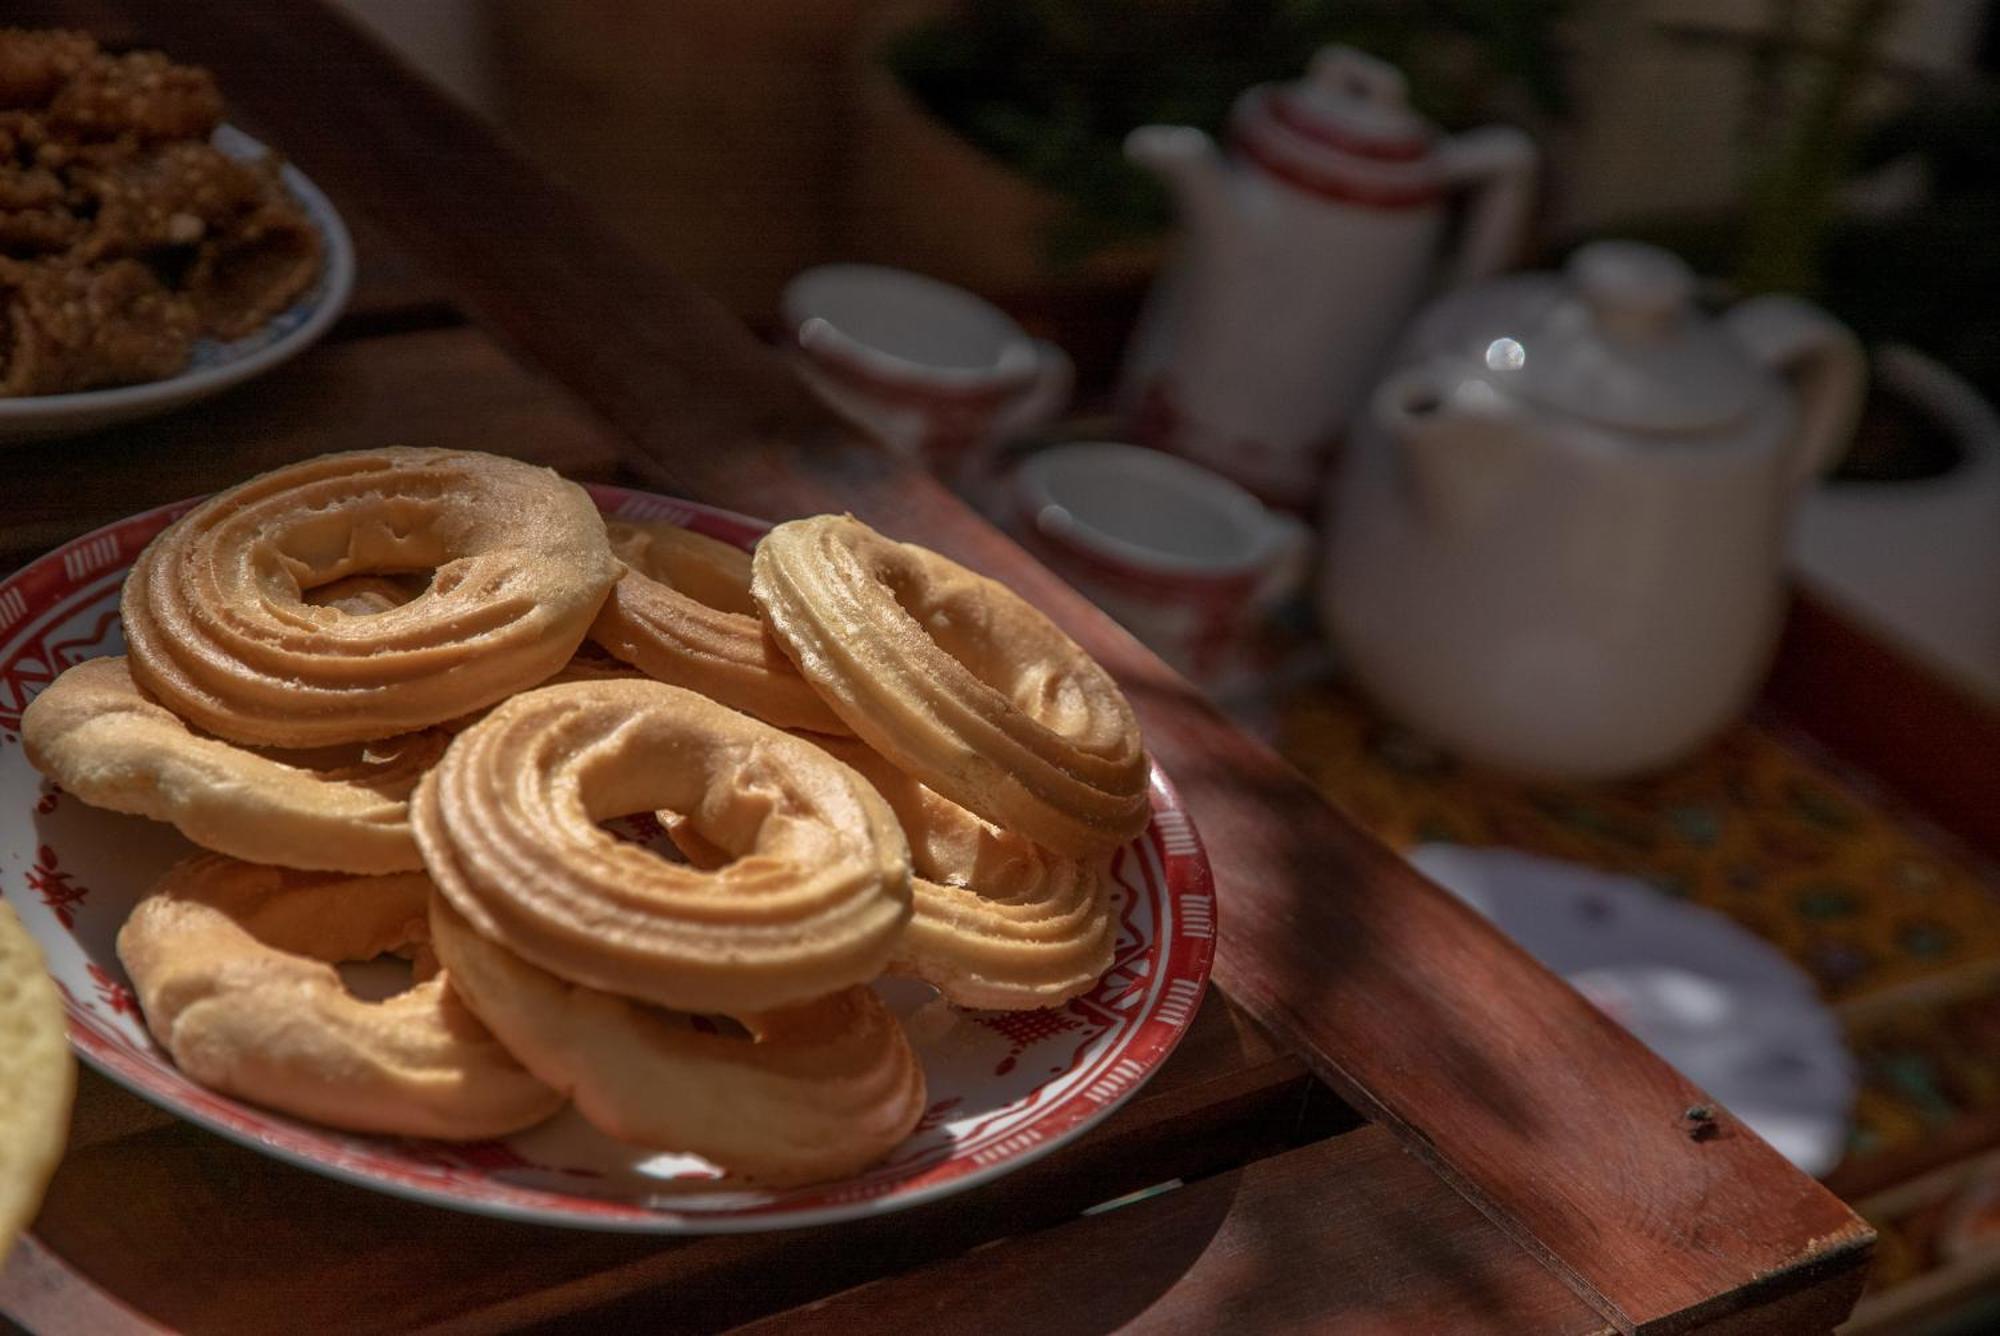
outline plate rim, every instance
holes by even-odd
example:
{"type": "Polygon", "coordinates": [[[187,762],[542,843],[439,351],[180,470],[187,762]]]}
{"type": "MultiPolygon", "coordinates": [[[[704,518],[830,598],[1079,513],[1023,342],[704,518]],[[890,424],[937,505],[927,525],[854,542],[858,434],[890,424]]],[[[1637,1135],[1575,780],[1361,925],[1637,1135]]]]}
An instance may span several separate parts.
{"type": "MultiPolygon", "coordinates": [[[[215,366],[185,369],[169,377],[141,383],[45,395],[0,397],[0,429],[36,430],[61,428],[74,418],[98,419],[101,415],[140,416],[151,410],[165,411],[220,392],[273,368],[315,344],[344,312],[356,282],[358,265],[351,234],[337,209],[323,191],[290,161],[238,127],[224,122],[212,135],[219,148],[226,143],[280,158],[280,178],[289,193],[303,203],[324,244],[324,294],[298,326],[250,353],[215,366]]],[[[258,328],[263,329],[285,313],[279,312],[258,328]]]]}
{"type": "MultiPolygon", "coordinates": [[[[1143,1009],[1120,1047],[1104,1055],[1104,1071],[1136,1060],[1145,1066],[1125,1087],[1089,1108],[1079,1107],[1093,1080],[1066,1094],[1059,1126],[1030,1145],[932,1182],[787,1210],[780,1202],[729,1212],[678,1211],[498,1182],[492,1188],[536,1200],[465,1196],[446,1183],[403,1180],[282,1143],[251,1124],[314,1135],[361,1136],[330,1129],[200,1087],[168,1066],[174,1077],[244,1120],[240,1127],[169,1087],[158,1086],[137,1055],[123,1053],[124,1038],[100,1029],[64,989],[72,1048],[92,1069],[157,1107],[232,1142],[325,1177],[435,1207],[527,1223],[606,1232],[687,1236],[772,1232],[869,1218],[928,1204],[1013,1174],[1087,1134],[1142,1090],[1179,1047],[1207,995],[1212,979],[1219,910],[1206,847],[1172,779],[1148,756],[1154,815],[1139,839],[1157,865],[1169,931],[1155,937],[1156,968],[1143,1009]],[[1169,977],[1192,978],[1196,987],[1182,1001],[1184,1019],[1176,1023],[1158,1017],[1169,977]],[[1190,931],[1183,912],[1190,897],[1205,907],[1208,919],[1203,932],[1190,931]],[[1186,972],[1176,976],[1167,964],[1184,958],[1186,972]]],[[[103,562],[81,571],[71,564],[75,554],[104,551],[103,540],[121,531],[179,517],[205,499],[199,497],[163,504],[104,524],[49,551],[0,581],[0,644],[19,640],[15,627],[36,619],[23,594],[19,613],[8,615],[9,596],[19,587],[63,581],[38,607],[83,594],[126,565],[103,562]]],[[[630,507],[651,518],[688,517],[755,536],[774,525],[748,514],[664,494],[607,484],[582,483],[601,510],[630,507]]],[[[949,1152],[926,1170],[955,1160],[949,1152]]]]}

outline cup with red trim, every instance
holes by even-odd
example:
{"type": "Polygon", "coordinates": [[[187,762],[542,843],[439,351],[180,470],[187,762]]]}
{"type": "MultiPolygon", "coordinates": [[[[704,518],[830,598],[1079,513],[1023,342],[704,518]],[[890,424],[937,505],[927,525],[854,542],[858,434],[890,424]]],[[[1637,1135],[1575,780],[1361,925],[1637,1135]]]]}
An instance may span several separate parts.
{"type": "Polygon", "coordinates": [[[1112,443],[1078,443],[1053,447],[1026,458],[1012,478],[1013,526],[1019,538],[1049,566],[1191,680],[1216,690],[1232,686],[1246,669],[1246,652],[1263,614],[1299,590],[1311,560],[1312,532],[1296,518],[1267,507],[1243,487],[1185,459],[1141,447],[1112,443]]]}
{"type": "Polygon", "coordinates": [[[832,264],[803,271],[788,284],[781,298],[781,315],[797,354],[796,363],[807,382],[835,410],[961,491],[982,484],[998,444],[1046,425],[1068,405],[1075,373],[1070,359],[1057,345],[1031,337],[1003,312],[970,292],[913,272],[875,265],[832,264]]]}

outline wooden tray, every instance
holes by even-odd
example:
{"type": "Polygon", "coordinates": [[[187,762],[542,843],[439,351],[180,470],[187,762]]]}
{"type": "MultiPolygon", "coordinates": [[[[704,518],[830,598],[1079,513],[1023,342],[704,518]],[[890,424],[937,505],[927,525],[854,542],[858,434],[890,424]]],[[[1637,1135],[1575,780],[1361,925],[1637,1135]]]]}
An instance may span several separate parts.
{"type": "Polygon", "coordinates": [[[1691,1139],[1683,1114],[1701,1095],[1568,989],[1324,804],[1297,772],[1227,722],[1136,643],[951,497],[831,422],[769,354],[710,302],[631,254],[596,219],[353,29],[311,2],[215,7],[165,0],[32,0],[9,19],[83,26],[215,68],[241,122],[297,160],[335,199],[361,241],[361,299],[330,345],[206,410],[111,436],[16,452],[0,509],[0,545],[13,563],[105,520],[320,451],[401,441],[507,450],[591,479],[622,478],[766,517],[842,508],[995,574],[1044,607],[1119,676],[1215,854],[1223,918],[1214,993],[1173,1061],[1141,1096],[1078,1146],[974,1194],[900,1216],[796,1234],[675,1241],[562,1232],[449,1214],[322,1180],[201,1133],[86,1075],[71,1146],[34,1233],[0,1286],[5,1312],[43,1332],[156,1324],[189,1329],[504,1329],[543,1325],[785,1329],[1174,1330],[1818,1330],[1849,1311],[1873,1241],[1860,1219],[1724,1115],[1714,1136],[1691,1139]]]}

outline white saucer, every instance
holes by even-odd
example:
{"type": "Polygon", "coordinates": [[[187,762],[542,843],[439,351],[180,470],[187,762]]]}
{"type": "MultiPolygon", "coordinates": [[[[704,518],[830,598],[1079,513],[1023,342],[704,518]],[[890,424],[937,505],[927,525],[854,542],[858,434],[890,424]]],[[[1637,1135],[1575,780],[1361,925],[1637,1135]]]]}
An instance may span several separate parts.
{"type": "Polygon", "coordinates": [[[1841,1158],[1858,1082],[1836,1017],[1820,1000],[1811,979],[1779,951],[1719,913],[1665,896],[1639,880],[1511,850],[1428,844],[1408,855],[1414,866],[1476,909],[1553,972],[1558,973],[1675,1069],[1708,1092],[1801,1169],[1816,1175],[1829,1171],[1841,1158]]]}

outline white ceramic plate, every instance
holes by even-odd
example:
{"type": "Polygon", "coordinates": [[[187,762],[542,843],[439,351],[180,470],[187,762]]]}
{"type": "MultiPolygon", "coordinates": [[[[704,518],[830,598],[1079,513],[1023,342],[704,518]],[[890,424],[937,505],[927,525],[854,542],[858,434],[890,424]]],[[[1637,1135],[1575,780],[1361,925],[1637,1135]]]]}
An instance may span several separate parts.
{"type": "MultiPolygon", "coordinates": [[[[1153,824],[1113,861],[1120,926],[1113,966],[1095,990],[1058,1009],[1014,1014],[958,1012],[921,985],[886,980],[880,990],[903,1019],[926,1069],[930,1103],[918,1130],[883,1164],[842,1182],[782,1193],[716,1190],[713,1169],[694,1157],[642,1153],[597,1134],[569,1111],[521,1135],[469,1145],[342,1134],[234,1100],[185,1080],[147,1033],[113,945],[128,910],[167,866],[192,848],[170,826],[95,810],[52,787],[27,765],[19,743],[20,711],[64,666],[122,648],[116,605],[125,570],[142,546],[192,502],[143,514],[78,539],[0,584],[0,891],[38,940],[67,999],[73,1043],[85,1061],[152,1102],[258,1150],[369,1187],[456,1208],[554,1224],[669,1233],[741,1231],[823,1223],[893,1210],[948,1195],[1009,1172],[1075,1138],[1133,1094],[1170,1054],[1204,995],[1214,943],[1215,905],[1209,869],[1197,835],[1165,776],[1153,771],[1153,824]]],[[[766,527],[755,520],[647,494],[592,487],[604,511],[630,518],[665,518],[748,548],[766,527]]]]}
{"type": "MultiPolygon", "coordinates": [[[[344,309],[353,288],[356,262],[351,238],[329,199],[300,172],[288,165],[281,168],[281,180],[321,237],[323,251],[320,275],[314,286],[287,310],[250,335],[232,341],[198,340],[189,365],[173,377],[153,382],[59,395],[0,398],[0,445],[81,433],[160,414],[221,392],[294,356],[316,341],[344,309]]],[[[211,141],[225,154],[238,160],[263,157],[265,146],[232,126],[217,128],[211,141]]]]}

